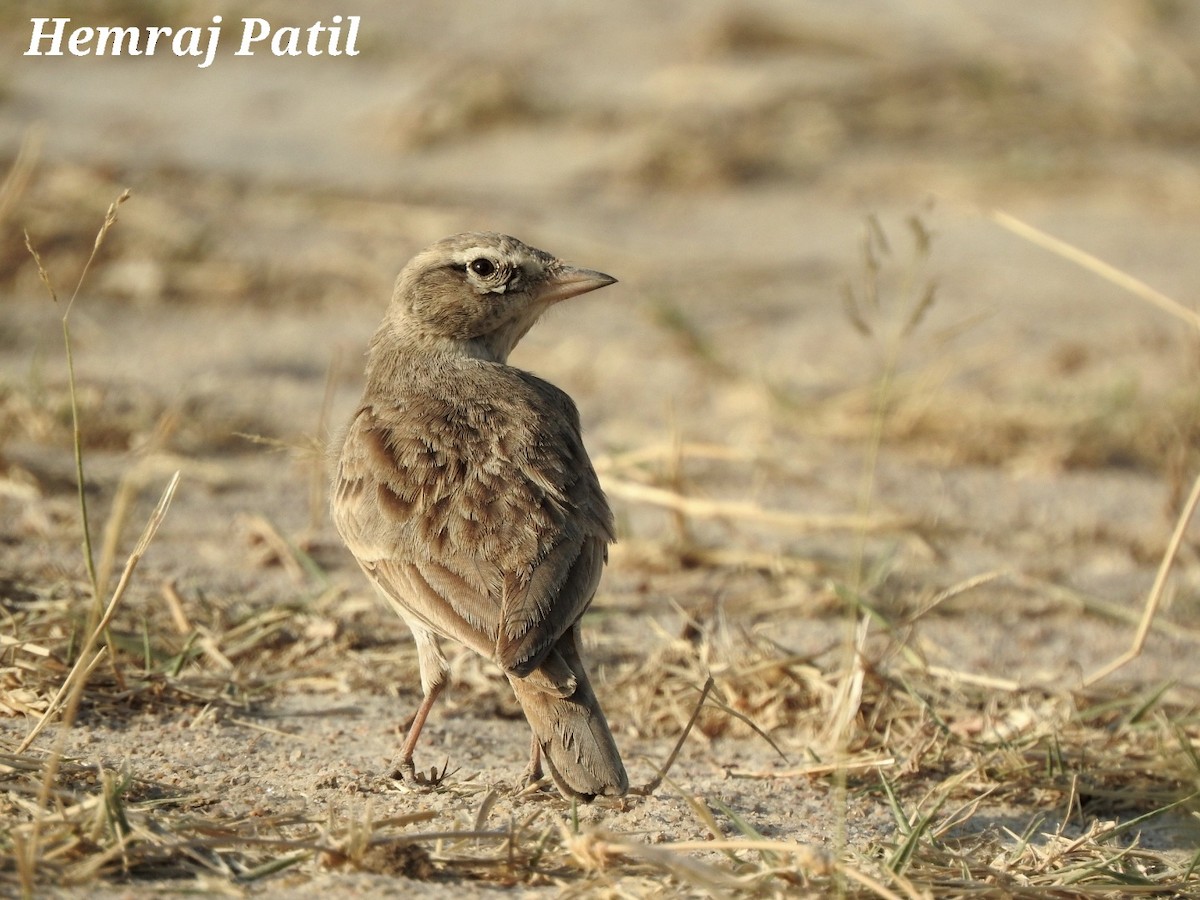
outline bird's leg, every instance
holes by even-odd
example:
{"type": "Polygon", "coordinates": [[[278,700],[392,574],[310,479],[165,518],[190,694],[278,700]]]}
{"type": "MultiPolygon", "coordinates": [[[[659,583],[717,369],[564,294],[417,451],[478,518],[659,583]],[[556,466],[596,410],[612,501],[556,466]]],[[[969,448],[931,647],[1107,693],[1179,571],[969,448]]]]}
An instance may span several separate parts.
{"type": "Polygon", "coordinates": [[[401,748],[399,763],[397,767],[412,783],[426,783],[426,776],[417,774],[413,760],[414,750],[429,714],[436,700],[440,694],[445,684],[444,680],[432,685],[430,690],[425,694],[414,716],[406,738],[401,748]]]}
{"type": "Polygon", "coordinates": [[[526,785],[532,785],[539,781],[543,777],[542,756],[542,751],[536,735],[532,735],[530,761],[525,772],[525,779],[526,785]]]}
{"type": "Polygon", "coordinates": [[[413,718],[400,752],[400,758],[396,769],[412,783],[436,787],[447,775],[448,763],[438,772],[436,768],[431,769],[428,776],[417,772],[413,760],[414,751],[432,707],[447,683],[449,672],[449,666],[439,647],[437,637],[420,623],[415,621],[402,608],[398,610],[409,625],[417,647],[423,694],[423,698],[413,718]]]}

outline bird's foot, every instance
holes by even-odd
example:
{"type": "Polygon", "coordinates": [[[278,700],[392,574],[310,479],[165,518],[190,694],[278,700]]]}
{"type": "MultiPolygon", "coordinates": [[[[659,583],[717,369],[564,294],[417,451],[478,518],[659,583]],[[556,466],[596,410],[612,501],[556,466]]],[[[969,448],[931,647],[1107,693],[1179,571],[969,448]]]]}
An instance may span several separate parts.
{"type": "Polygon", "coordinates": [[[539,759],[538,761],[533,761],[527,766],[523,775],[524,784],[528,787],[541,783],[544,778],[544,773],[539,759]]]}
{"type": "Polygon", "coordinates": [[[399,780],[405,780],[412,784],[427,788],[435,788],[440,786],[447,778],[455,773],[457,769],[450,772],[448,759],[444,762],[440,772],[436,766],[431,767],[427,775],[423,772],[418,772],[412,759],[408,758],[400,761],[398,765],[393,769],[392,778],[399,780]]]}

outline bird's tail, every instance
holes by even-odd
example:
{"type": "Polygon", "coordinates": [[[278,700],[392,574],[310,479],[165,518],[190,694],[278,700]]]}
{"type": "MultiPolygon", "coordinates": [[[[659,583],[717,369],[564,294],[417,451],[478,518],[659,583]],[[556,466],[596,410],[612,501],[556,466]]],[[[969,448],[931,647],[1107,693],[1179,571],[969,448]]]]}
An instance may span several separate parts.
{"type": "Polygon", "coordinates": [[[592,690],[572,636],[565,636],[556,649],[573,674],[574,691],[565,697],[562,691],[546,690],[546,679],[536,671],[526,678],[510,675],[509,679],[530,725],[543,762],[560,791],[565,795],[589,801],[600,795],[618,797],[628,791],[628,777],[604,714],[592,690]]]}

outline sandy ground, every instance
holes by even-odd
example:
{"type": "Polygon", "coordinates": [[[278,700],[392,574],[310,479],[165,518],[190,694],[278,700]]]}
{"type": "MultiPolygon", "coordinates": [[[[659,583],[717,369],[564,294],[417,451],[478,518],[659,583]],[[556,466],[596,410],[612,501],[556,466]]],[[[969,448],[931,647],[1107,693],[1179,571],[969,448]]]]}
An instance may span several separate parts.
{"type": "MultiPolygon", "coordinates": [[[[798,657],[828,660],[847,630],[830,586],[865,560],[883,603],[906,609],[978,575],[995,576],[922,617],[910,640],[931,664],[1065,690],[1128,646],[1139,609],[1194,471],[1196,340],[1182,322],[1000,228],[987,212],[1002,207],[1186,302],[1200,279],[1200,173],[1195,164],[1196,113],[1177,105],[1195,90],[1194,16],[1170,26],[1128,13],[1124,4],[1060,3],[1036,10],[996,3],[780,3],[606,4],[603,14],[540,0],[512,9],[479,1],[405,8],[360,0],[362,54],[354,59],[234,59],[228,46],[207,71],[181,59],[25,59],[26,19],[5,12],[0,141],[9,157],[31,132],[39,147],[29,187],[4,214],[4,300],[0,308],[0,465],[0,601],[14,609],[27,586],[82,590],[59,317],[20,244],[26,227],[65,298],[107,205],[124,186],[133,190],[71,315],[94,520],[103,523],[121,478],[133,471],[140,487],[122,546],[128,549],[171,470],[183,469],[179,492],[128,599],[129,622],[163,613],[162,584],[173,584],[192,623],[226,622],[274,608],[304,608],[303,646],[345,645],[344,668],[314,672],[298,654],[293,675],[244,712],[152,702],[85,713],[66,745],[74,757],[124,766],[165,791],[219,792],[229,815],[392,816],[433,809],[439,828],[469,827],[490,788],[499,792],[491,823],[561,806],[553,796],[512,797],[527,745],[525,727],[483,666],[457,658],[458,685],[430,722],[418,761],[458,767],[442,792],[415,792],[384,777],[403,721],[418,697],[405,629],[378,608],[324,515],[315,438],[347,417],[360,389],[361,355],[401,264],[426,242],[461,229],[501,230],[621,281],[556,312],[527,338],[513,358],[574,395],[618,514],[621,540],[586,628],[600,689],[635,782],[647,780],[669,750],[673,730],[628,722],[614,673],[683,633],[685,612],[724,634],[766,636],[798,657]],[[627,490],[641,480],[698,497],[803,515],[863,512],[864,471],[874,472],[871,513],[914,523],[872,535],[729,516],[692,520],[689,545],[738,557],[730,566],[690,566],[677,554],[678,520],[627,490]],[[870,404],[898,329],[928,281],[936,300],[895,352],[894,415],[872,464],[870,404]],[[877,310],[864,300],[863,221],[874,214],[887,235],[877,310]],[[307,549],[324,570],[321,580],[281,565],[262,543],[269,531],[307,549]],[[842,297],[853,284],[873,336],[853,328],[842,297]],[[911,215],[934,237],[927,259],[913,249],[911,215]],[[640,468],[621,460],[656,447],[662,453],[640,468]]],[[[770,836],[865,852],[896,837],[885,799],[865,792],[843,807],[822,779],[764,780],[730,776],[787,767],[764,739],[739,730],[689,740],[666,789],[625,809],[583,808],[583,822],[660,843],[704,836],[686,797],[716,798],[770,836]]],[[[1134,688],[1169,680],[1180,695],[1196,697],[1197,556],[1189,540],[1179,556],[1166,628],[1118,678],[1134,688]]],[[[392,891],[393,877],[315,868],[262,883],[261,894],[392,891]]],[[[236,13],[307,22],[331,13],[324,3],[239,4],[236,13]]],[[[997,802],[986,821],[1017,828],[1040,801],[997,802]]],[[[806,755],[807,735],[772,733],[793,764],[806,755]]],[[[16,744],[33,720],[0,717],[2,739],[16,744]]],[[[170,21],[203,23],[209,13],[182,7],[170,21]]],[[[81,23],[102,15],[68,3],[81,23]]],[[[423,888],[461,895],[453,881],[423,888]]]]}

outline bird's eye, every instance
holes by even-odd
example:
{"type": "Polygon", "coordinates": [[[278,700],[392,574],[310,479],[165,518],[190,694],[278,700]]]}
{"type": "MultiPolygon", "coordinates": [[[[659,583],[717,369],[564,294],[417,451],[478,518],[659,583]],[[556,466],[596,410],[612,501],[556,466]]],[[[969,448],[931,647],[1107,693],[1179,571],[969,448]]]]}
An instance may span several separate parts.
{"type": "Polygon", "coordinates": [[[485,257],[480,257],[472,261],[469,265],[472,272],[481,277],[488,277],[492,275],[496,272],[496,266],[494,262],[485,257]]]}

